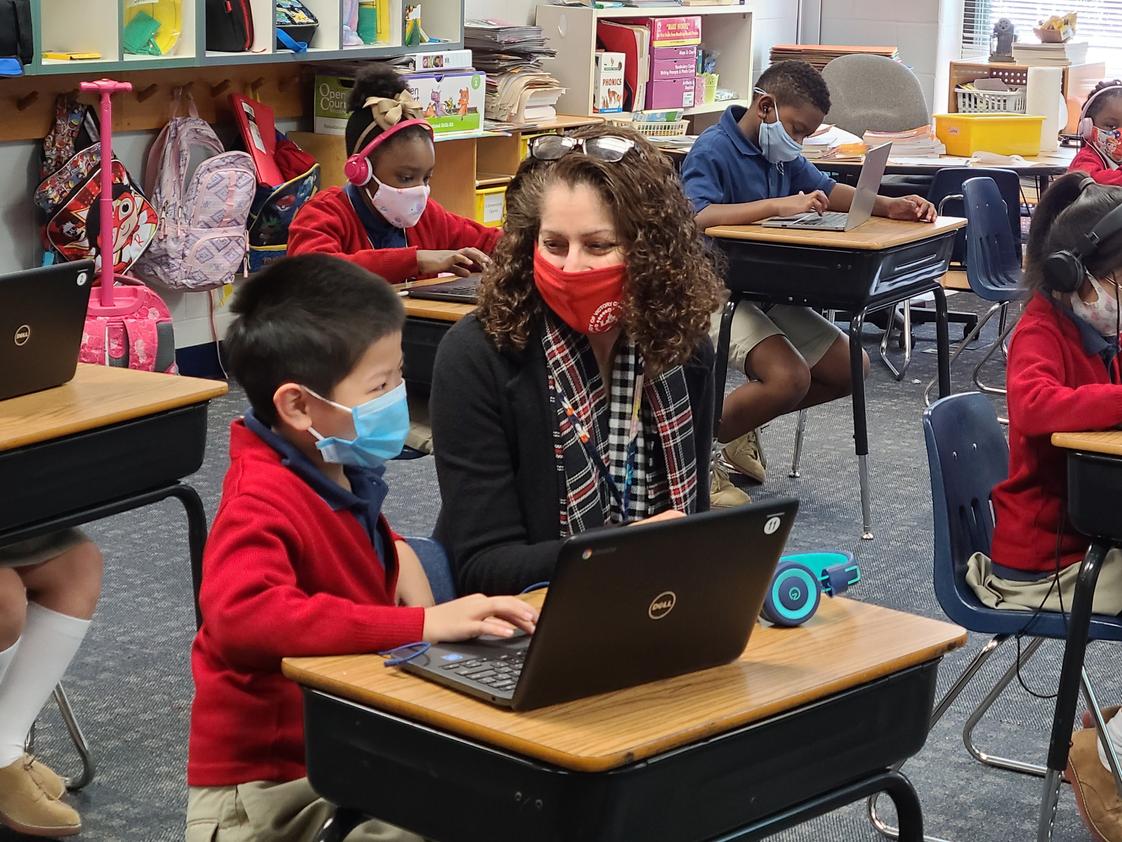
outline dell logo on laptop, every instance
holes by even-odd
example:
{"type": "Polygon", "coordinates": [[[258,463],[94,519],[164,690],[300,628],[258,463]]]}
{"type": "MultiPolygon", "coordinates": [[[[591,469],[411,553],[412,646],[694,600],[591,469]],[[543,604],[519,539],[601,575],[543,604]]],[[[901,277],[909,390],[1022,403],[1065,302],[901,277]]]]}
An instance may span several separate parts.
{"type": "Polygon", "coordinates": [[[31,334],[31,329],[29,325],[25,324],[18,327],[15,333],[14,338],[15,345],[18,347],[25,345],[29,341],[31,334]]]}
{"type": "Polygon", "coordinates": [[[676,594],[671,591],[665,591],[657,596],[650,605],[648,611],[648,615],[651,619],[656,620],[662,619],[672,611],[676,604],[676,594]]]}

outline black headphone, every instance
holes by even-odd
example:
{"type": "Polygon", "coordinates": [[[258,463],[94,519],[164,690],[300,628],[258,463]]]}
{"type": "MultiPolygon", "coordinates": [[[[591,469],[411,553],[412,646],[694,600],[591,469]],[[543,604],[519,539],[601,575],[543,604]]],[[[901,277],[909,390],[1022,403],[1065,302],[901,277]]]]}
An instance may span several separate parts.
{"type": "MultiPolygon", "coordinates": [[[[1048,255],[1044,261],[1044,275],[1050,289],[1062,293],[1074,293],[1081,285],[1087,272],[1085,261],[1095,253],[1103,241],[1112,237],[1122,231],[1122,204],[1106,214],[1089,233],[1085,234],[1079,244],[1073,249],[1059,250],[1048,255]]],[[[1082,189],[1095,183],[1092,179],[1088,178],[1082,189]]]]}

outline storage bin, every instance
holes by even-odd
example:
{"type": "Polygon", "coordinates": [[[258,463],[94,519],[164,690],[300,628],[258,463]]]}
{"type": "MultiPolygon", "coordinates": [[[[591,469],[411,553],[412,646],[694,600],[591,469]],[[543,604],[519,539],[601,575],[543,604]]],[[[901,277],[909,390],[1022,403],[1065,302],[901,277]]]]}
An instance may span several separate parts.
{"type": "Polygon", "coordinates": [[[979,114],[944,114],[934,116],[936,136],[946,145],[948,156],[969,157],[979,150],[1005,155],[1037,156],[1041,146],[1041,134],[1044,117],[1040,116],[1005,113],[983,113],[979,114]]]}
{"type": "Polygon", "coordinates": [[[1024,114],[1025,108],[1025,87],[1022,86],[1009,91],[989,91],[974,89],[956,88],[957,108],[958,113],[991,113],[995,112],[1024,114]]]}
{"type": "Polygon", "coordinates": [[[474,220],[485,226],[497,228],[502,227],[505,219],[505,205],[506,185],[496,187],[484,188],[477,188],[475,192],[475,207],[474,220]]]}

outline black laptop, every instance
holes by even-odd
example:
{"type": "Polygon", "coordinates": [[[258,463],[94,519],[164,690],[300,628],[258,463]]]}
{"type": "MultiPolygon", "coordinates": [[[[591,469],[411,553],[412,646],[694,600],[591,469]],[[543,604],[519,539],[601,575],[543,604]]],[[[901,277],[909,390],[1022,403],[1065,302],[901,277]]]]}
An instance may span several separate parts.
{"type": "Polygon", "coordinates": [[[409,297],[418,299],[470,304],[474,305],[478,303],[478,290],[481,278],[481,273],[474,273],[466,277],[457,277],[445,282],[412,288],[408,290],[409,297]]]}
{"type": "Polygon", "coordinates": [[[496,705],[519,710],[536,708],[725,664],[741,656],[756,621],[797,511],[797,499],[777,500],[650,524],[595,530],[564,541],[535,634],[505,639],[487,637],[464,643],[434,644],[426,653],[404,664],[404,669],[496,705]]]}
{"type": "Polygon", "coordinates": [[[91,286],[94,280],[94,265],[92,261],[77,261],[8,274],[0,276],[0,400],[59,386],[73,378],[76,368],[91,286]]]}

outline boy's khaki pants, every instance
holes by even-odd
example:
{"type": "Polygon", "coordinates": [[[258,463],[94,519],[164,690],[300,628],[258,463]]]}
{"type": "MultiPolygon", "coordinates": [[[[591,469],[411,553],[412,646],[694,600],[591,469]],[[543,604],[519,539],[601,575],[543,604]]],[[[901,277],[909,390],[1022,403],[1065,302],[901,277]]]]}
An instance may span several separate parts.
{"type": "MultiPolygon", "coordinates": [[[[281,783],[258,781],[227,787],[189,788],[185,842],[313,842],[322,826],[333,813],[333,806],[317,795],[305,777],[294,781],[281,783]]],[[[424,842],[420,837],[383,822],[372,820],[362,824],[345,838],[350,842],[424,842]]]]}

